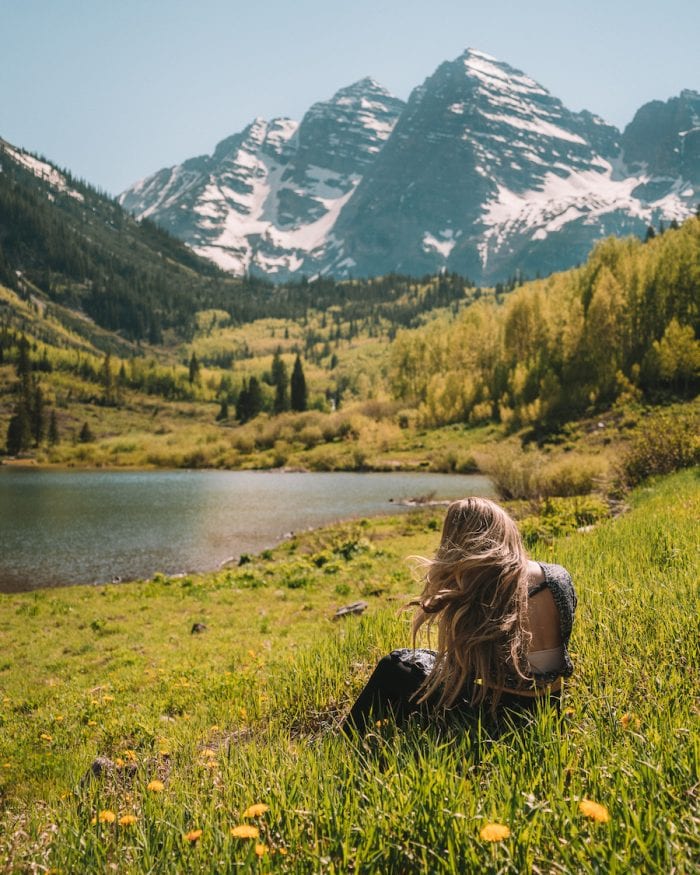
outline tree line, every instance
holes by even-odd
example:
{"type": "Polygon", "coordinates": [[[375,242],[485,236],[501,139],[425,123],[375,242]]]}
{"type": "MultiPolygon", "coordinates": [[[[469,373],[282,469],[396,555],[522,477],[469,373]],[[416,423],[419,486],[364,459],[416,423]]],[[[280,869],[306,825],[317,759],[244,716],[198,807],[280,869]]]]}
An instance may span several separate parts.
{"type": "Polygon", "coordinates": [[[604,408],[622,396],[655,398],[674,393],[685,397],[697,392],[700,368],[699,318],[700,296],[700,218],[690,218],[679,227],[641,241],[634,238],[605,240],[595,248],[585,266],[529,284],[512,292],[501,307],[494,302],[477,301],[452,322],[439,322],[421,330],[399,332],[391,350],[390,388],[395,398],[418,407],[425,424],[500,421],[517,428],[527,425],[548,429],[585,412],[604,408]]]}

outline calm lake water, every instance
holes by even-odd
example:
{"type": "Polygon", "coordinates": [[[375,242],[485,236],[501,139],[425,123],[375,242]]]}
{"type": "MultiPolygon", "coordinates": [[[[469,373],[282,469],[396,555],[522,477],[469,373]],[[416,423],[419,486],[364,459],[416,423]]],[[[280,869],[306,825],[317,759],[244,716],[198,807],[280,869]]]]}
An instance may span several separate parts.
{"type": "Polygon", "coordinates": [[[147,578],[159,571],[168,574],[216,569],[228,559],[274,546],[288,534],[342,519],[397,511],[400,501],[433,493],[435,498],[451,499],[471,495],[493,495],[490,480],[484,476],[417,473],[307,473],[188,471],[51,471],[0,467],[0,592],[26,591],[45,587],[147,578]]]}

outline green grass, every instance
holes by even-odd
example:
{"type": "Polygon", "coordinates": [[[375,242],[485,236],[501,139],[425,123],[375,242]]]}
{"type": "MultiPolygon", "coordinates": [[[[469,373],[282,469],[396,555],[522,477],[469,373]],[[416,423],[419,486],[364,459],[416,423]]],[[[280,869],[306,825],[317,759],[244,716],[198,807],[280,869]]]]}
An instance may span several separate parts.
{"type": "Polygon", "coordinates": [[[0,597],[0,865],[7,871],[158,873],[259,871],[304,872],[695,872],[700,853],[699,728],[700,606],[696,527],[700,502],[697,469],[647,484],[632,494],[630,512],[584,533],[534,545],[533,556],[568,566],[578,589],[579,605],[571,646],[576,671],[565,691],[562,720],[545,711],[527,726],[411,727],[403,732],[388,724],[360,746],[329,730],[350,704],[379,655],[409,642],[408,617],[396,610],[416,588],[403,557],[435,550],[440,519],[437,511],[343,525],[299,537],[241,567],[213,575],[102,587],[80,587],[0,597]],[[256,858],[255,841],[230,836],[249,804],[269,804],[269,811],[255,819],[265,855],[256,858]],[[81,784],[81,778],[98,754],[126,764],[106,778],[81,784]],[[333,622],[334,608],[361,597],[370,603],[366,615],[333,622]],[[595,823],[578,810],[583,797],[602,803],[610,812],[610,823],[595,823]],[[483,842],[478,833],[487,821],[506,824],[512,835],[496,845],[483,842]],[[139,817],[133,826],[91,822],[102,809],[139,817]],[[204,832],[193,845],[182,835],[197,828],[204,832]],[[154,777],[164,782],[163,792],[147,791],[154,777]],[[189,634],[194,621],[207,624],[202,635],[189,634]]]}

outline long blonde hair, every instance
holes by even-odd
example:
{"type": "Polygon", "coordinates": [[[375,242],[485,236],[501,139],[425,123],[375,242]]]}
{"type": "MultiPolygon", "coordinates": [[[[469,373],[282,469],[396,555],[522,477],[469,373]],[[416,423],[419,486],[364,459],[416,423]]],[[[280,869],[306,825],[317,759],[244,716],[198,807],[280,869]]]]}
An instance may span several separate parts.
{"type": "Polygon", "coordinates": [[[423,684],[419,700],[423,701],[436,693],[439,705],[449,708],[465,689],[471,693],[471,703],[477,705],[488,698],[495,710],[508,674],[528,681],[522,667],[531,636],[527,628],[527,582],[528,558],[515,522],[499,505],[487,499],[473,497],[453,502],[449,505],[443,527],[440,545],[433,560],[416,557],[424,569],[424,588],[419,598],[409,603],[418,607],[413,623],[414,647],[418,632],[425,625],[429,634],[433,626],[437,626],[437,657],[434,669],[423,684]]]}

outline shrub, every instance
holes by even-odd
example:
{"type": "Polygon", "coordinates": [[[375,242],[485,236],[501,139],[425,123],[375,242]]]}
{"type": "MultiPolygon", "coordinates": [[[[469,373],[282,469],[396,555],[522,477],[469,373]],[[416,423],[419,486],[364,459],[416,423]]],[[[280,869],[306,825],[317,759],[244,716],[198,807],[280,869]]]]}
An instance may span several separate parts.
{"type": "Polygon", "coordinates": [[[324,436],[322,430],[316,425],[308,425],[301,430],[298,435],[298,438],[307,450],[319,444],[324,442],[324,436]]]}
{"type": "Polygon", "coordinates": [[[700,419],[695,411],[687,413],[678,413],[674,415],[668,412],[659,413],[648,417],[641,425],[626,451],[621,463],[621,480],[625,486],[632,487],[651,475],[665,474],[700,463],[700,419]]]}
{"type": "Polygon", "coordinates": [[[544,500],[537,514],[526,517],[518,523],[525,544],[529,549],[539,541],[551,542],[555,537],[571,533],[583,527],[593,525],[609,515],[609,508],[605,501],[596,496],[578,496],[566,498],[548,498],[544,500]]]}
{"type": "Polygon", "coordinates": [[[480,469],[491,477],[500,496],[505,499],[537,499],[558,496],[588,495],[606,475],[607,467],[605,460],[597,456],[579,456],[550,461],[543,453],[534,449],[522,450],[512,444],[505,444],[492,454],[478,454],[476,461],[480,469]]]}

